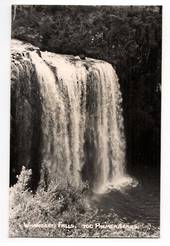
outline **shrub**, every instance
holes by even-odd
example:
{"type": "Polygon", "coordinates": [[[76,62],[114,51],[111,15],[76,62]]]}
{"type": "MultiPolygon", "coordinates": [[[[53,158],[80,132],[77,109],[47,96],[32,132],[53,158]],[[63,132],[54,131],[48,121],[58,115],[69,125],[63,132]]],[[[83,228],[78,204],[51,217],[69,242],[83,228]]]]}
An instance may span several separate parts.
{"type": "Polygon", "coordinates": [[[21,172],[18,177],[18,182],[14,186],[10,188],[10,222],[10,237],[37,237],[67,236],[67,233],[71,233],[66,229],[56,227],[60,223],[75,226],[80,220],[83,221],[83,217],[89,217],[92,210],[87,199],[83,193],[86,187],[82,185],[81,187],[77,188],[73,187],[68,181],[64,185],[60,183],[56,185],[56,182],[51,182],[47,190],[45,190],[42,186],[38,188],[37,192],[34,194],[28,187],[28,183],[30,179],[31,175],[31,170],[27,170],[23,167],[21,172]]]}

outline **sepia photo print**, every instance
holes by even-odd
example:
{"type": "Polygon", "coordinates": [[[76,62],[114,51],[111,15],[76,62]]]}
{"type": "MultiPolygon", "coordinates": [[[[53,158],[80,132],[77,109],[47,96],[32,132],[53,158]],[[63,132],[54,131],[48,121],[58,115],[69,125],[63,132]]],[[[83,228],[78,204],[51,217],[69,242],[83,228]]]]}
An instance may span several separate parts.
{"type": "Polygon", "coordinates": [[[11,10],[11,97],[10,143],[9,226],[9,237],[69,238],[159,238],[160,230],[160,157],[161,103],[161,63],[162,41],[162,6],[138,6],[70,5],[12,5],[11,10]]]}

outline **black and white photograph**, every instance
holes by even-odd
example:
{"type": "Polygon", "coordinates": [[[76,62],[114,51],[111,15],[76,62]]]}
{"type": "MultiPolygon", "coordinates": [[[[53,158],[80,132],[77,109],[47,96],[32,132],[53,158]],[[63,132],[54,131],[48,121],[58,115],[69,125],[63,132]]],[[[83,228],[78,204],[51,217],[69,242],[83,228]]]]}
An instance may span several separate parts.
{"type": "Polygon", "coordinates": [[[11,8],[10,93],[10,153],[9,188],[9,238],[16,238],[160,238],[160,185],[161,163],[161,119],[162,41],[162,6],[155,5],[29,5],[13,4],[11,8]]]}

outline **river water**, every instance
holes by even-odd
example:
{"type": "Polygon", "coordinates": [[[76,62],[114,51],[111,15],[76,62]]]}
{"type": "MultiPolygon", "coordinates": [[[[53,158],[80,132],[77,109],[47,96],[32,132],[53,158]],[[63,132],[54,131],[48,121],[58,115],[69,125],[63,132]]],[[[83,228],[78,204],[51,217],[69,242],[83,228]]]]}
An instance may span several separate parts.
{"type": "Polygon", "coordinates": [[[116,190],[104,195],[100,196],[97,203],[99,209],[99,213],[103,214],[107,217],[113,210],[121,219],[130,223],[135,222],[149,223],[155,226],[160,226],[160,191],[159,172],[151,170],[146,170],[142,172],[137,172],[136,175],[139,184],[135,187],[127,189],[122,192],[116,190]]]}

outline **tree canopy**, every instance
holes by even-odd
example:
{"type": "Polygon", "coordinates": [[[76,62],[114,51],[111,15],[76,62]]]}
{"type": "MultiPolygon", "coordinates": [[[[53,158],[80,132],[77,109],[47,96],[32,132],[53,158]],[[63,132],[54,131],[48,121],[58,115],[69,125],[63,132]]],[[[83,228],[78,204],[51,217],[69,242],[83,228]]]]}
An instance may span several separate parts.
{"type": "Polygon", "coordinates": [[[13,15],[12,30],[12,37],[29,42],[37,46],[42,50],[46,50],[58,53],[89,56],[98,59],[102,59],[111,63],[116,70],[119,77],[123,97],[123,101],[127,147],[127,155],[128,165],[131,169],[134,165],[159,166],[160,158],[160,135],[161,85],[161,61],[162,15],[160,6],[71,6],[19,5],[15,5],[12,10],[13,15]]]}

